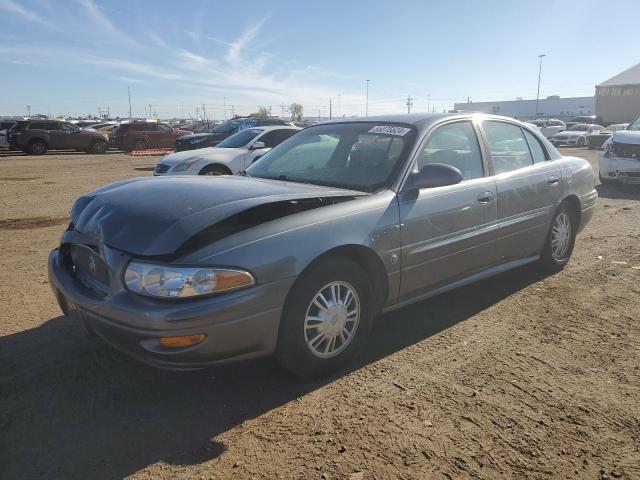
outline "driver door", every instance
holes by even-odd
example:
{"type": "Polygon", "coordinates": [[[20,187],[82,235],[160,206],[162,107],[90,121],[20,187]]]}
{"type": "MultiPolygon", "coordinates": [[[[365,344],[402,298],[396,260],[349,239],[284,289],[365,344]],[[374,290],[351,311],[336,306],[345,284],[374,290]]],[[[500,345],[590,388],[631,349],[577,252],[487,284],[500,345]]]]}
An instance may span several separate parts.
{"type": "Polygon", "coordinates": [[[400,212],[402,243],[402,274],[400,298],[411,297],[469,275],[490,266],[493,229],[497,219],[496,185],[489,172],[478,138],[477,128],[473,121],[453,121],[437,127],[425,140],[418,151],[414,171],[429,163],[441,163],[454,166],[463,173],[463,181],[455,185],[402,191],[398,196],[400,212]]]}

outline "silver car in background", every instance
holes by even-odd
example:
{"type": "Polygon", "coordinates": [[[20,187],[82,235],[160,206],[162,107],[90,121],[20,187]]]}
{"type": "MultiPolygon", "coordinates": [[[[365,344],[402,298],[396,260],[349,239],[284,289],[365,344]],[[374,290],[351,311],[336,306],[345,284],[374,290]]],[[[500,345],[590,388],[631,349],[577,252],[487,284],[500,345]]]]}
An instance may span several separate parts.
{"type": "Polygon", "coordinates": [[[146,178],[123,180],[79,198],[71,212],[72,222],[48,260],[51,285],[64,313],[77,315],[90,330],[114,346],[143,361],[165,368],[192,369],[218,362],[275,354],[283,366],[303,377],[322,375],[344,367],[366,340],[375,316],[515,267],[536,261],[553,272],[562,269],[572,254],[576,235],[592,217],[597,198],[593,169],[581,158],[563,157],[536,129],[505,117],[474,114],[365,117],[327,122],[306,128],[277,146],[239,176],[146,178]]]}

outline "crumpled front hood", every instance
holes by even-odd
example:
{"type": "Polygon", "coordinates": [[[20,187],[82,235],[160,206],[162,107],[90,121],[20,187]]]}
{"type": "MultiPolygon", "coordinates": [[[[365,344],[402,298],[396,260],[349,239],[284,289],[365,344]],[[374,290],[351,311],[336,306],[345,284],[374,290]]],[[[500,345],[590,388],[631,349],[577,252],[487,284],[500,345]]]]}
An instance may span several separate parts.
{"type": "Polygon", "coordinates": [[[640,144],[640,131],[621,130],[613,134],[612,139],[615,142],[630,144],[640,144]]]}
{"type": "Polygon", "coordinates": [[[93,239],[97,244],[101,242],[111,247],[139,256],[171,255],[195,234],[233,215],[253,207],[279,201],[320,197],[358,196],[364,193],[313,185],[236,176],[214,177],[149,177],[126,180],[109,185],[79,198],[72,210],[71,217],[75,230],[93,239]]]}

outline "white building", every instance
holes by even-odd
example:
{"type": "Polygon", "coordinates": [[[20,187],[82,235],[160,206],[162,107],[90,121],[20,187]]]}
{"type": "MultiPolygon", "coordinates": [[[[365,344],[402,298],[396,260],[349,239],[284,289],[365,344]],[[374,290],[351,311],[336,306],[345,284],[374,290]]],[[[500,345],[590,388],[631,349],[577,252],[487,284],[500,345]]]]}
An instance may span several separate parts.
{"type": "Polygon", "coordinates": [[[625,123],[629,122],[640,114],[640,63],[632,67],[596,86],[596,109],[597,115],[601,117],[605,124],[614,123],[625,123]]]}
{"type": "Polygon", "coordinates": [[[550,117],[562,119],[568,119],[580,115],[592,115],[595,111],[595,97],[581,97],[561,98],[558,96],[550,96],[546,98],[538,100],[537,116],[536,113],[536,99],[528,100],[519,99],[511,101],[478,102],[460,103],[456,103],[454,107],[454,111],[473,112],[477,112],[507,116],[525,120],[541,117],[550,117]]]}

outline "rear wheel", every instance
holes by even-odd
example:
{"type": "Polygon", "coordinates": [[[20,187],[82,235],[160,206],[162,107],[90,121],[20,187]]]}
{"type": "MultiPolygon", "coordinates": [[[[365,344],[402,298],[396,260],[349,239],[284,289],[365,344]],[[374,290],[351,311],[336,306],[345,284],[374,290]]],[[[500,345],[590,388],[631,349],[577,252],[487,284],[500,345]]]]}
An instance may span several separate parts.
{"type": "Polygon", "coordinates": [[[90,153],[99,154],[105,153],[108,149],[108,145],[106,141],[102,140],[96,140],[91,144],[90,149],[89,148],[90,153]]]}
{"type": "Polygon", "coordinates": [[[47,144],[42,140],[38,139],[34,139],[29,142],[27,149],[27,153],[35,155],[41,155],[47,153],[47,144]]]}
{"type": "Polygon", "coordinates": [[[142,139],[139,139],[135,141],[133,146],[133,150],[145,150],[148,148],[148,144],[146,140],[142,139]]]}
{"type": "Polygon", "coordinates": [[[347,258],[325,260],[304,274],[294,286],[290,293],[284,309],[280,327],[276,356],[282,366],[296,375],[305,378],[318,377],[345,368],[356,353],[364,344],[372,324],[371,287],[364,271],[355,263],[347,258]]]}
{"type": "Polygon", "coordinates": [[[213,166],[208,166],[203,168],[199,173],[199,175],[214,176],[227,175],[231,175],[230,171],[224,167],[216,165],[211,165],[213,166]]]}
{"type": "Polygon", "coordinates": [[[577,227],[577,220],[575,211],[567,203],[563,203],[556,212],[552,220],[550,229],[547,236],[541,257],[541,263],[544,268],[550,271],[556,272],[562,270],[571,257],[575,242],[577,227]]]}

